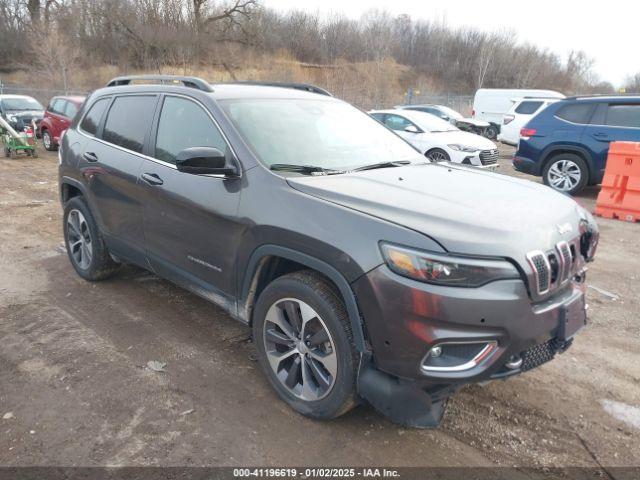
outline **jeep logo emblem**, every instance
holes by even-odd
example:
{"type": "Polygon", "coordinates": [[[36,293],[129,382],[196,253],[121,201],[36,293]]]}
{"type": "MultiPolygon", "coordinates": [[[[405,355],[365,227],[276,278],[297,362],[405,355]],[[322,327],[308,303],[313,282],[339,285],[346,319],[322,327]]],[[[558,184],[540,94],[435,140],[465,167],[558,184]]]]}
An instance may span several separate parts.
{"type": "Polygon", "coordinates": [[[564,234],[572,231],[572,227],[570,223],[567,222],[567,223],[557,225],[557,229],[560,235],[564,234]]]}

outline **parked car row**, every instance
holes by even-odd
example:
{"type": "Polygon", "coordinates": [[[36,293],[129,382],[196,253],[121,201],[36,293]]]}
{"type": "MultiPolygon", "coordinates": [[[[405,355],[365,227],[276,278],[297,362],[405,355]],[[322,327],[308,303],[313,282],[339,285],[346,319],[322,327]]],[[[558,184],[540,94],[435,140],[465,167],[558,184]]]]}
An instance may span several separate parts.
{"type": "Polygon", "coordinates": [[[5,119],[14,130],[21,132],[30,127],[35,123],[37,136],[42,138],[43,145],[46,150],[52,151],[57,149],[63,132],[67,129],[84,101],[84,96],[56,96],[51,99],[46,109],[35,98],[24,95],[13,95],[5,94],[0,96],[0,116],[5,119]]]}
{"type": "Polygon", "coordinates": [[[499,154],[496,145],[491,141],[481,136],[471,133],[462,131],[452,124],[429,113],[407,109],[393,109],[391,110],[377,110],[369,112],[373,117],[396,132],[432,161],[448,161],[485,168],[496,168],[499,154]]]}

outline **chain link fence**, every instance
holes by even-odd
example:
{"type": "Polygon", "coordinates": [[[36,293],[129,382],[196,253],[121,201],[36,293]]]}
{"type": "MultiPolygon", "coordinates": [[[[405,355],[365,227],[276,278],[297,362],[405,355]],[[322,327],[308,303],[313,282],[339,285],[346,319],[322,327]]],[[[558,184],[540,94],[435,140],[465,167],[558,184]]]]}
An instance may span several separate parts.
{"type": "Polygon", "coordinates": [[[36,99],[42,104],[46,106],[52,97],[62,95],[85,95],[89,92],[69,89],[47,89],[27,87],[23,85],[7,84],[0,79],[0,94],[10,94],[31,96],[36,99]]]}
{"type": "Polygon", "coordinates": [[[408,93],[405,97],[406,104],[433,104],[446,106],[460,113],[466,117],[470,117],[473,109],[473,105],[474,95],[460,95],[446,94],[438,95],[410,94],[408,93]]]}
{"type": "MultiPolygon", "coordinates": [[[[438,95],[418,94],[411,91],[407,92],[403,95],[393,94],[388,91],[372,93],[363,88],[355,88],[342,85],[330,85],[329,89],[335,96],[354,104],[366,110],[372,109],[389,108],[402,104],[434,104],[447,106],[459,112],[464,116],[471,116],[473,105],[473,95],[460,95],[446,94],[438,95]]],[[[0,78],[0,94],[12,94],[27,95],[35,98],[46,107],[52,97],[62,95],[88,95],[88,91],[68,89],[51,89],[37,88],[20,85],[3,83],[0,78]]]]}

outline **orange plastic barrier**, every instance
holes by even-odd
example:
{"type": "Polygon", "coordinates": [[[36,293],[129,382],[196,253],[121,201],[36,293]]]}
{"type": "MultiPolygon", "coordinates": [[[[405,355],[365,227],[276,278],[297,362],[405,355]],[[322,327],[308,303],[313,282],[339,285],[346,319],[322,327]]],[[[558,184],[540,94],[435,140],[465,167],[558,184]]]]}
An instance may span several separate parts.
{"type": "Polygon", "coordinates": [[[617,218],[631,222],[640,221],[640,142],[612,142],[609,150],[605,172],[600,191],[596,203],[595,214],[607,218],[617,218]]]}

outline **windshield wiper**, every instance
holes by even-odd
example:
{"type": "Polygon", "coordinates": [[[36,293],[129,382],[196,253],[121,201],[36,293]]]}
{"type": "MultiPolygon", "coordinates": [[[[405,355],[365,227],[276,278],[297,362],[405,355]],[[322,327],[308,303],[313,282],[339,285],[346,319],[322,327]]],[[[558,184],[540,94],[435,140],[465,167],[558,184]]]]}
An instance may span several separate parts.
{"type": "Polygon", "coordinates": [[[408,160],[401,160],[399,161],[394,161],[382,162],[363,166],[353,169],[353,171],[361,171],[381,168],[396,167],[409,164],[412,162],[408,160]]]}
{"type": "Polygon", "coordinates": [[[270,167],[271,170],[276,171],[286,171],[305,174],[318,174],[325,175],[345,173],[341,170],[328,169],[323,167],[310,165],[282,164],[272,164],[270,167]]]}

